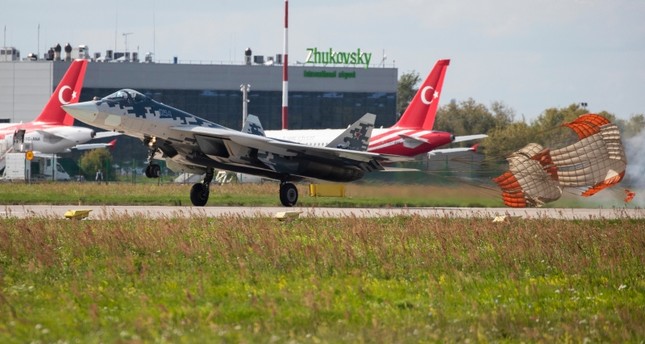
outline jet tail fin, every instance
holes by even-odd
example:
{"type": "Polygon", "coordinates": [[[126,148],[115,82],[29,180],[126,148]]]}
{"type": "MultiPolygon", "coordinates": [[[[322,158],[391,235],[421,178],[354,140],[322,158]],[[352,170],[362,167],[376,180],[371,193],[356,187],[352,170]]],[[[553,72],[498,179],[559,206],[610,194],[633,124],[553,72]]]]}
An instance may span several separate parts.
{"type": "Polygon", "coordinates": [[[376,114],[367,113],[347,128],[344,132],[329,143],[326,147],[335,148],[340,148],[358,151],[367,151],[369,141],[375,122],[376,114]]]}
{"type": "Polygon", "coordinates": [[[246,120],[242,129],[242,133],[243,132],[250,134],[262,136],[266,136],[264,130],[260,121],[259,117],[249,114],[246,119],[246,120]]]}
{"type": "Polygon", "coordinates": [[[35,120],[37,122],[68,125],[72,125],[75,119],[66,113],[61,107],[63,105],[77,103],[79,99],[84,79],[88,61],[83,59],[77,59],[72,62],[47,103],[40,114],[35,120]]]}
{"type": "Polygon", "coordinates": [[[450,62],[449,58],[437,61],[434,67],[420,87],[412,100],[394,127],[399,128],[415,129],[432,130],[434,124],[440,96],[446,71],[450,62]]]}

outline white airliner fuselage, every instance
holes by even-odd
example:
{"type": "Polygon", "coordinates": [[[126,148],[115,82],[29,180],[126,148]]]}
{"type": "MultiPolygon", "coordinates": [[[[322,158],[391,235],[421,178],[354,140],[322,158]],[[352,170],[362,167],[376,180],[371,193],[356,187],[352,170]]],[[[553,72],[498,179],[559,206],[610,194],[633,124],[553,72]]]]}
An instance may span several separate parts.
{"type": "MultiPolygon", "coordinates": [[[[473,150],[472,148],[438,148],[449,144],[485,138],[486,134],[480,134],[460,136],[456,136],[449,132],[434,130],[433,128],[443,83],[443,79],[449,64],[449,60],[439,60],[429,74],[396,124],[389,128],[373,129],[367,150],[372,153],[385,154],[413,157],[423,154],[434,154],[473,150]]],[[[297,142],[308,145],[320,147],[327,146],[332,139],[341,133],[345,129],[305,129],[303,130],[267,130],[266,134],[271,137],[297,142]]]]}
{"type": "Polygon", "coordinates": [[[76,126],[61,126],[57,125],[51,126],[45,125],[34,127],[27,125],[23,126],[12,124],[9,126],[0,127],[0,155],[6,152],[7,148],[13,145],[15,132],[18,130],[25,130],[24,141],[31,150],[47,154],[60,153],[68,151],[72,148],[89,141],[94,138],[96,134],[94,130],[88,128],[76,126]]]}

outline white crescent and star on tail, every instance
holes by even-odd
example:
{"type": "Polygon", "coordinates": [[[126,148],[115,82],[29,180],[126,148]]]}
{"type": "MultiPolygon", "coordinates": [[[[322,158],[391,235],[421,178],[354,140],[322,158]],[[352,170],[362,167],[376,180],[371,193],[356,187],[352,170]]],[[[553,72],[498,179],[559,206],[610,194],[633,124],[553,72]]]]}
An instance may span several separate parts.
{"type": "Polygon", "coordinates": [[[76,92],[74,91],[72,91],[71,98],[72,99],[66,100],[64,98],[64,94],[65,90],[71,90],[73,89],[68,85],[64,85],[60,90],[58,94],[58,99],[60,103],[65,105],[70,103],[70,101],[74,100],[76,97],[76,92]]]}
{"type": "Polygon", "coordinates": [[[421,94],[421,100],[424,104],[428,105],[432,104],[433,101],[439,97],[439,92],[434,90],[434,88],[430,86],[425,86],[422,90],[420,96],[421,94]],[[434,91],[431,100],[428,100],[427,96],[427,92],[431,90],[434,91]]]}

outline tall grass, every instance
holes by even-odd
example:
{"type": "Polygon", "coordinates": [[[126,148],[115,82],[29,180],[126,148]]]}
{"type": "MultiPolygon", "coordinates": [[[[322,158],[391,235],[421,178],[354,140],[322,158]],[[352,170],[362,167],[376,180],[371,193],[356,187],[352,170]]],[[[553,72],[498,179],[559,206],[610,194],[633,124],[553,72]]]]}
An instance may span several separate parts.
{"type": "MultiPolygon", "coordinates": [[[[98,184],[89,182],[81,183],[57,183],[46,182],[33,184],[15,183],[0,183],[0,204],[68,204],[91,205],[190,205],[189,193],[191,185],[185,184],[140,184],[120,183],[98,184]]],[[[377,207],[411,207],[434,206],[452,207],[456,206],[473,207],[504,207],[497,189],[483,185],[454,184],[448,185],[361,183],[347,183],[346,188],[346,197],[310,197],[308,193],[308,184],[298,184],[299,196],[298,206],[377,207]]],[[[237,184],[211,185],[208,206],[280,206],[277,182],[268,182],[261,184],[237,184]]],[[[561,200],[547,205],[553,207],[625,207],[623,190],[604,190],[604,194],[587,199],[567,194],[561,200]]],[[[628,206],[638,206],[634,203],[628,206]]]]}
{"type": "Polygon", "coordinates": [[[0,219],[0,342],[213,342],[458,342],[468,341],[607,342],[636,342],[645,340],[645,223],[639,220],[591,221],[524,220],[501,224],[479,219],[426,218],[417,216],[385,218],[305,218],[283,223],[270,218],[221,217],[169,218],[155,220],[125,216],[88,221],[66,221],[50,218],[0,219]]]}

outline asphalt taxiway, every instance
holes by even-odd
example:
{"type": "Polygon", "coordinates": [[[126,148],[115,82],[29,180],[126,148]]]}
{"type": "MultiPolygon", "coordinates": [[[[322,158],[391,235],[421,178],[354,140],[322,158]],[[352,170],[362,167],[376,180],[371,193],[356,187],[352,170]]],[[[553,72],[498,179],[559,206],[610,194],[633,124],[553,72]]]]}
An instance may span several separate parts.
{"type": "Polygon", "coordinates": [[[446,207],[402,208],[343,208],[309,207],[216,207],[158,206],[94,206],[72,205],[8,205],[0,207],[0,218],[22,218],[35,217],[64,218],[64,214],[70,210],[90,210],[88,218],[98,220],[122,216],[134,216],[150,218],[195,217],[203,216],[210,217],[232,216],[253,217],[334,217],[375,217],[406,216],[416,215],[424,217],[447,218],[491,218],[556,219],[579,220],[604,219],[645,219],[645,209],[639,208],[468,208],[446,207]]]}

